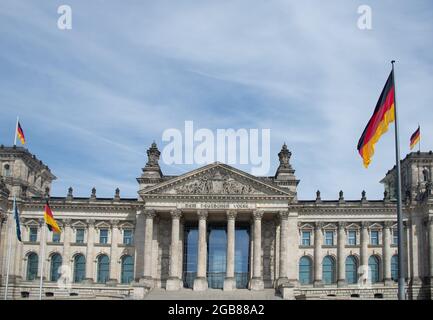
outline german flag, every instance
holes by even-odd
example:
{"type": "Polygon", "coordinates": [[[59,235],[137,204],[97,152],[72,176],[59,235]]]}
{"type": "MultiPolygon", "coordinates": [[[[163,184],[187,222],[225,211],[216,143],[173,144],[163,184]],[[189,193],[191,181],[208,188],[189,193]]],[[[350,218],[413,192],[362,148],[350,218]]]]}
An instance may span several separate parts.
{"type": "Polygon", "coordinates": [[[418,128],[412,135],[410,139],[410,149],[412,150],[416,144],[420,142],[420,126],[418,126],[418,128]]]}
{"type": "Polygon", "coordinates": [[[23,145],[25,144],[25,138],[24,133],[19,122],[17,124],[17,133],[15,133],[19,136],[18,137],[23,145]]]}
{"type": "Polygon", "coordinates": [[[44,213],[44,219],[46,223],[49,230],[54,232],[57,233],[61,233],[61,231],[55,219],[54,218],[50,207],[48,201],[46,201],[46,203],[44,213]]]}
{"type": "Polygon", "coordinates": [[[393,72],[392,70],[383,89],[374,111],[373,114],[364,130],[360,139],[359,140],[357,148],[359,153],[363,159],[363,163],[366,169],[371,161],[371,159],[374,153],[374,147],[382,135],[387,132],[389,124],[395,120],[395,89],[393,72]]]}

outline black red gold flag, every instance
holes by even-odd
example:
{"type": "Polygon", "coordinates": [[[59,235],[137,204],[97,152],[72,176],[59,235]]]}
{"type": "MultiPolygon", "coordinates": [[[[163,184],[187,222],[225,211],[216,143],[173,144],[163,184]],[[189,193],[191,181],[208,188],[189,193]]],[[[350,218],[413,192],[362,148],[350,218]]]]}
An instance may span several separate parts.
{"type": "Polygon", "coordinates": [[[371,159],[374,153],[374,149],[375,145],[383,134],[387,132],[389,124],[395,120],[395,90],[393,72],[392,70],[383,89],[373,113],[359,140],[357,148],[359,153],[363,159],[363,163],[366,169],[371,162],[371,159]]]}
{"type": "Polygon", "coordinates": [[[416,144],[420,142],[420,126],[418,126],[418,128],[412,135],[410,139],[410,149],[412,150],[416,144]]]}

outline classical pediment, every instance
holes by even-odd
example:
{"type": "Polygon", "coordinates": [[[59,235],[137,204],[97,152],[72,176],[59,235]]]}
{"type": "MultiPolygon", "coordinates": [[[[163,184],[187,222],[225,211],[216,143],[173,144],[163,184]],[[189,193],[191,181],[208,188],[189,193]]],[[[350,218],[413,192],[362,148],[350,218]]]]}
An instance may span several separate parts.
{"type": "Polygon", "coordinates": [[[219,163],[214,163],[156,185],[140,191],[141,196],[158,194],[161,195],[220,195],[257,196],[265,196],[269,195],[284,196],[292,196],[292,192],[283,189],[270,183],[264,182],[257,178],[235,168],[219,163]]]}

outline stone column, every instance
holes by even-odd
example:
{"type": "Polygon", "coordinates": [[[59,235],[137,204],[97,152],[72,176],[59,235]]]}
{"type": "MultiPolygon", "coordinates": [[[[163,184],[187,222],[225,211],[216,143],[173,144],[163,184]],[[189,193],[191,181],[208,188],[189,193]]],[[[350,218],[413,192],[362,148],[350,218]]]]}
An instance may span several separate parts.
{"type": "Polygon", "coordinates": [[[182,215],[181,210],[177,209],[171,211],[172,225],[171,236],[170,259],[170,274],[166,284],[166,290],[173,291],[178,290],[182,287],[181,280],[179,272],[179,258],[180,250],[179,245],[180,223],[180,219],[182,215]]]}
{"type": "Polygon", "coordinates": [[[194,281],[193,290],[198,291],[202,291],[207,290],[208,286],[206,274],[207,270],[207,222],[208,212],[204,210],[200,210],[197,212],[199,221],[198,250],[198,256],[197,275],[194,281]]]}
{"type": "Polygon", "coordinates": [[[368,229],[369,223],[365,221],[361,223],[361,248],[360,252],[361,258],[361,263],[360,267],[365,269],[361,269],[363,270],[367,270],[368,266],[368,254],[369,234],[368,229]]]}
{"type": "Polygon", "coordinates": [[[346,234],[345,230],[346,224],[345,222],[339,222],[338,225],[338,240],[337,238],[338,244],[337,250],[338,270],[338,276],[337,283],[338,287],[343,287],[346,285],[345,272],[345,256],[344,251],[346,243],[346,234]]]}
{"type": "Polygon", "coordinates": [[[253,276],[250,283],[250,290],[264,290],[264,284],[263,280],[261,266],[262,268],[262,256],[261,241],[262,243],[261,234],[261,220],[263,216],[264,212],[261,210],[256,210],[253,212],[254,224],[254,248],[253,257],[254,255],[253,262],[253,276]]]}
{"type": "Polygon", "coordinates": [[[288,282],[287,269],[288,271],[288,246],[289,242],[288,223],[289,211],[279,211],[280,221],[280,241],[279,264],[279,277],[277,283],[278,288],[283,284],[288,282]]]}
{"type": "Polygon", "coordinates": [[[154,227],[153,226],[154,218],[156,215],[154,210],[149,209],[144,210],[145,222],[145,230],[144,253],[144,266],[143,277],[140,281],[145,284],[151,288],[153,288],[154,284],[152,276],[152,263],[153,259],[152,255],[153,235],[153,231],[154,227]]]}
{"type": "Polygon", "coordinates": [[[94,253],[95,231],[95,221],[94,219],[90,219],[86,221],[88,225],[87,232],[87,239],[86,260],[86,277],[84,281],[85,283],[90,284],[94,282],[95,281],[94,276],[94,270],[95,260],[94,253]]]}
{"type": "Polygon", "coordinates": [[[224,282],[224,291],[230,291],[236,289],[235,272],[234,268],[235,266],[235,221],[237,212],[233,210],[229,210],[226,212],[227,218],[227,255],[226,276],[224,282]]]}
{"type": "Polygon", "coordinates": [[[322,279],[322,258],[321,249],[323,240],[323,236],[322,231],[323,223],[321,222],[316,222],[315,226],[314,243],[314,285],[315,287],[319,287],[323,286],[322,279]]]}
{"type": "Polygon", "coordinates": [[[428,219],[428,236],[429,246],[428,244],[429,250],[429,275],[432,282],[433,282],[433,216],[430,216],[428,219]]]}
{"type": "Polygon", "coordinates": [[[119,220],[114,220],[112,221],[111,222],[112,226],[111,227],[111,237],[110,260],[110,278],[108,282],[107,281],[107,285],[115,285],[119,282],[120,274],[119,268],[120,268],[119,260],[120,258],[117,253],[117,247],[119,240],[118,241],[119,232],[118,223],[119,225],[119,220]]]}
{"type": "Polygon", "coordinates": [[[383,234],[383,277],[385,285],[390,285],[394,283],[391,279],[391,233],[390,229],[394,222],[390,221],[386,221],[384,225],[383,234]]]}

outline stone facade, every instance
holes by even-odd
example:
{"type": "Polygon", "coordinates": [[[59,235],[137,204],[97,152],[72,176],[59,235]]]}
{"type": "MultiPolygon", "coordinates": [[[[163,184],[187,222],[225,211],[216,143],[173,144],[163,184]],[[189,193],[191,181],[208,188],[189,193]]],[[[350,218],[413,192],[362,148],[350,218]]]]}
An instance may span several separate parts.
{"type": "MultiPolygon", "coordinates": [[[[254,290],[273,288],[286,299],[299,299],[340,297],[345,298],[397,298],[395,275],[396,237],[395,168],[389,171],[383,180],[385,191],[383,200],[368,200],[364,191],[359,200],[345,200],[342,190],[337,200],[322,200],[319,191],[313,201],[298,200],[296,190],[299,182],[290,163],[291,154],[285,143],[279,154],[279,166],[274,177],[256,177],[221,163],[213,163],[179,176],[164,176],[159,166],[160,153],[155,143],[147,151],[148,160],[138,181],[138,199],[120,198],[120,190],[116,189],[113,198],[98,198],[95,187],[88,198],[75,198],[71,187],[65,197],[50,197],[50,205],[63,232],[58,239],[44,227],[42,211],[54,176],[46,166],[24,148],[0,146],[0,255],[1,293],[4,294],[9,240],[12,247],[9,277],[8,298],[36,297],[38,293],[41,259],[44,263],[44,296],[67,297],[143,298],[152,288],[164,288],[168,291],[177,291],[186,285],[185,271],[188,244],[197,250],[192,290],[209,290],[210,247],[209,232],[214,228],[225,230],[224,273],[221,279],[221,290],[235,291],[239,287],[237,238],[238,227],[243,226],[248,234],[247,289],[254,290]],[[14,197],[20,212],[22,242],[17,241],[12,210],[14,197]],[[69,286],[60,286],[56,270],[60,256],[62,268],[61,277],[69,286]],[[192,226],[197,233],[196,242],[191,244],[186,235],[192,226]]],[[[402,162],[404,205],[404,248],[406,290],[408,299],[431,299],[433,271],[433,197],[431,189],[433,166],[433,154],[410,153],[402,162]]]]}

